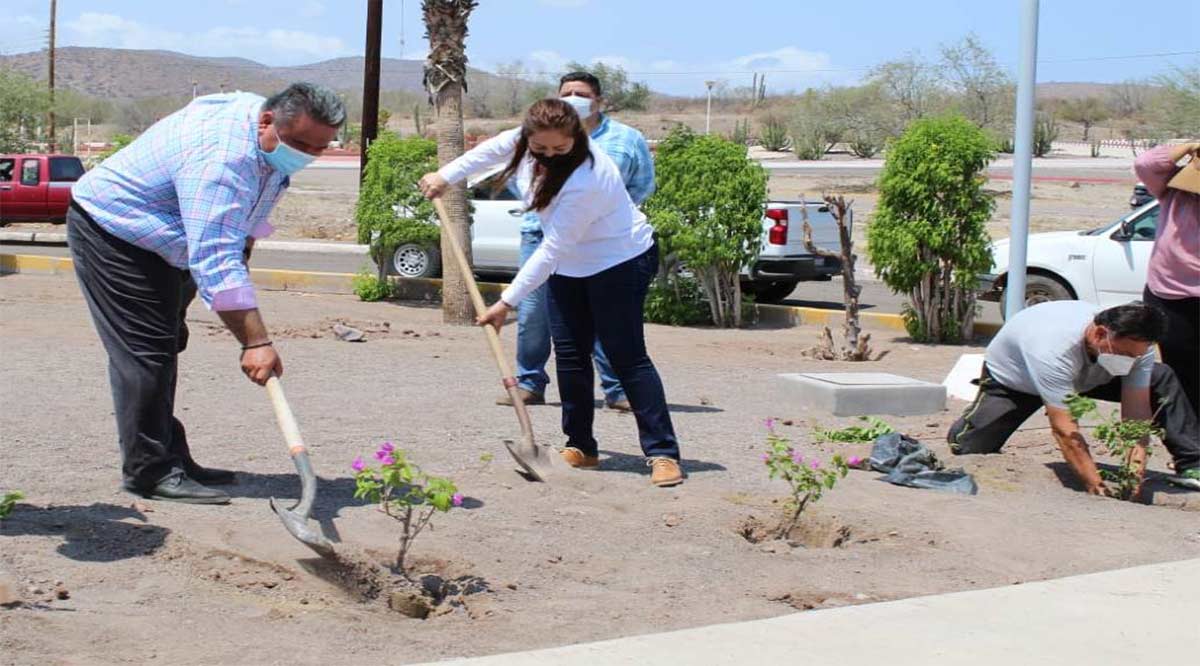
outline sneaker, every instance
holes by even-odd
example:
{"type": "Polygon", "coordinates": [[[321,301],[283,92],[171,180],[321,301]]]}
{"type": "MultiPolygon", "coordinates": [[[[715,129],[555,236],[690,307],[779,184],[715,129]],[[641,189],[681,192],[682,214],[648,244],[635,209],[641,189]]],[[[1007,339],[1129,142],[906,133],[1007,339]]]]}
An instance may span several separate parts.
{"type": "Polygon", "coordinates": [[[632,407],[628,399],[622,397],[622,399],[611,401],[606,401],[606,406],[610,409],[620,412],[632,412],[632,407]]]}
{"type": "Polygon", "coordinates": [[[587,455],[577,448],[573,447],[566,447],[559,452],[565,462],[570,466],[574,468],[596,468],[599,464],[599,457],[587,455]]]}
{"type": "Polygon", "coordinates": [[[1200,466],[1183,471],[1176,475],[1167,477],[1167,480],[1174,485],[1192,490],[1200,491],[1200,466]]]}
{"type": "MultiPolygon", "coordinates": [[[[541,405],[545,404],[544,393],[535,393],[519,386],[516,390],[525,405],[541,405]]],[[[512,398],[508,392],[507,392],[496,400],[496,405],[513,406],[512,398]]]]}
{"type": "Polygon", "coordinates": [[[670,458],[658,456],[647,459],[647,465],[652,468],[651,483],[656,486],[662,487],[673,486],[682,483],[684,479],[683,474],[678,462],[670,458]]]}

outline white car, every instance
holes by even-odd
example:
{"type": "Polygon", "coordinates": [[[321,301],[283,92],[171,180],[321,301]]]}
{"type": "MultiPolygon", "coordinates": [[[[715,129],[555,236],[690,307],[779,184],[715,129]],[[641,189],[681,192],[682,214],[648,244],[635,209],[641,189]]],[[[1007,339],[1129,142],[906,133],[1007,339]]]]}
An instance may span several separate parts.
{"type": "MultiPolygon", "coordinates": [[[[761,245],[758,258],[742,272],[743,288],[761,303],[779,302],[792,293],[801,280],[828,280],[841,271],[840,259],[813,256],[804,248],[801,206],[806,207],[816,246],[840,252],[837,226],[828,208],[823,202],[807,202],[774,200],[767,203],[764,214],[761,245]]],[[[523,215],[523,204],[509,188],[493,188],[496,170],[469,182],[468,197],[473,208],[471,231],[473,265],[477,274],[493,276],[513,276],[519,268],[520,228],[523,215]]],[[[441,261],[439,248],[409,243],[401,246],[394,252],[389,270],[394,275],[412,278],[440,277],[441,261]]]]}
{"type": "MultiPolygon", "coordinates": [[[[1156,200],[1111,223],[1088,231],[1053,232],[1033,234],[1028,238],[1026,285],[1026,306],[1053,300],[1081,300],[1107,308],[1141,298],[1146,281],[1148,263],[1155,239],[1160,207],[1156,200]]],[[[1000,301],[1003,312],[1009,263],[1010,241],[1006,239],[992,243],[995,273],[981,276],[982,300],[1000,301]]]]}

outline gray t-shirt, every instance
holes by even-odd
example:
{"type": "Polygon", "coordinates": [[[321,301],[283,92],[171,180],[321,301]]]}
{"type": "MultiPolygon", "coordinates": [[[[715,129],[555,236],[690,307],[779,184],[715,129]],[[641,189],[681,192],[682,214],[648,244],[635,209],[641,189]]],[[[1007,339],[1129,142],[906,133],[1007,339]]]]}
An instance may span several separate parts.
{"type": "MultiPolygon", "coordinates": [[[[1041,397],[1046,405],[1065,409],[1065,397],[1072,393],[1082,393],[1108,383],[1114,378],[1089,357],[1084,340],[1085,331],[1102,307],[1079,301],[1053,301],[1026,308],[1007,321],[987,348],[985,362],[992,377],[1002,385],[1014,390],[1041,397]]],[[[1155,355],[1153,349],[1137,360],[1130,373],[1122,378],[1122,388],[1149,386],[1155,355]]]]}

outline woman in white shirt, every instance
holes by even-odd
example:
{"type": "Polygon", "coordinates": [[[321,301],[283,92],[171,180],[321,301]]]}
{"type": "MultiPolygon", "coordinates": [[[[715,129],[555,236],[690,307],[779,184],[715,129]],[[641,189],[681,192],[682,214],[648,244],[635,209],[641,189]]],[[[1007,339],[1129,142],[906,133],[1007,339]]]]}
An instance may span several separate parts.
{"type": "Polygon", "coordinates": [[[655,485],[668,486],[682,483],[678,446],[660,377],[646,351],[643,328],[643,302],[658,265],[658,251],[645,216],[633,205],[617,167],[602,149],[592,145],[574,108],[559,99],[542,99],[531,106],[521,127],[498,134],[432,174],[425,175],[418,184],[427,197],[439,196],[448,186],[500,164],[508,164],[498,183],[515,176],[528,209],[539,213],[545,238],[498,300],[478,322],[501,327],[517,303],[541,284],[548,283],[548,302],[567,445],[561,453],[572,467],[593,468],[599,465],[598,445],[593,435],[594,408],[592,350],[598,338],[626,392],[638,425],[640,442],[655,485]]]}

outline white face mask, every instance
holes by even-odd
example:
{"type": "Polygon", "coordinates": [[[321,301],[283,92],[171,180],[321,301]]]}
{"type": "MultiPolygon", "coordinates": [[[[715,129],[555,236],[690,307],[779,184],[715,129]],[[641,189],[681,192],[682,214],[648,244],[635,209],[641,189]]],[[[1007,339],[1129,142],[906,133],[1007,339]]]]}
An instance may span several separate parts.
{"type": "MultiPolygon", "coordinates": [[[[1114,377],[1128,375],[1136,362],[1135,358],[1123,355],[1111,353],[1098,353],[1097,362],[1100,367],[1114,377]]],[[[1111,339],[1109,343],[1111,351],[1111,339]]]]}
{"type": "Polygon", "coordinates": [[[592,99],[587,98],[576,95],[568,95],[560,99],[572,106],[576,111],[581,119],[586,119],[593,115],[592,107],[593,103],[592,99]]]}

